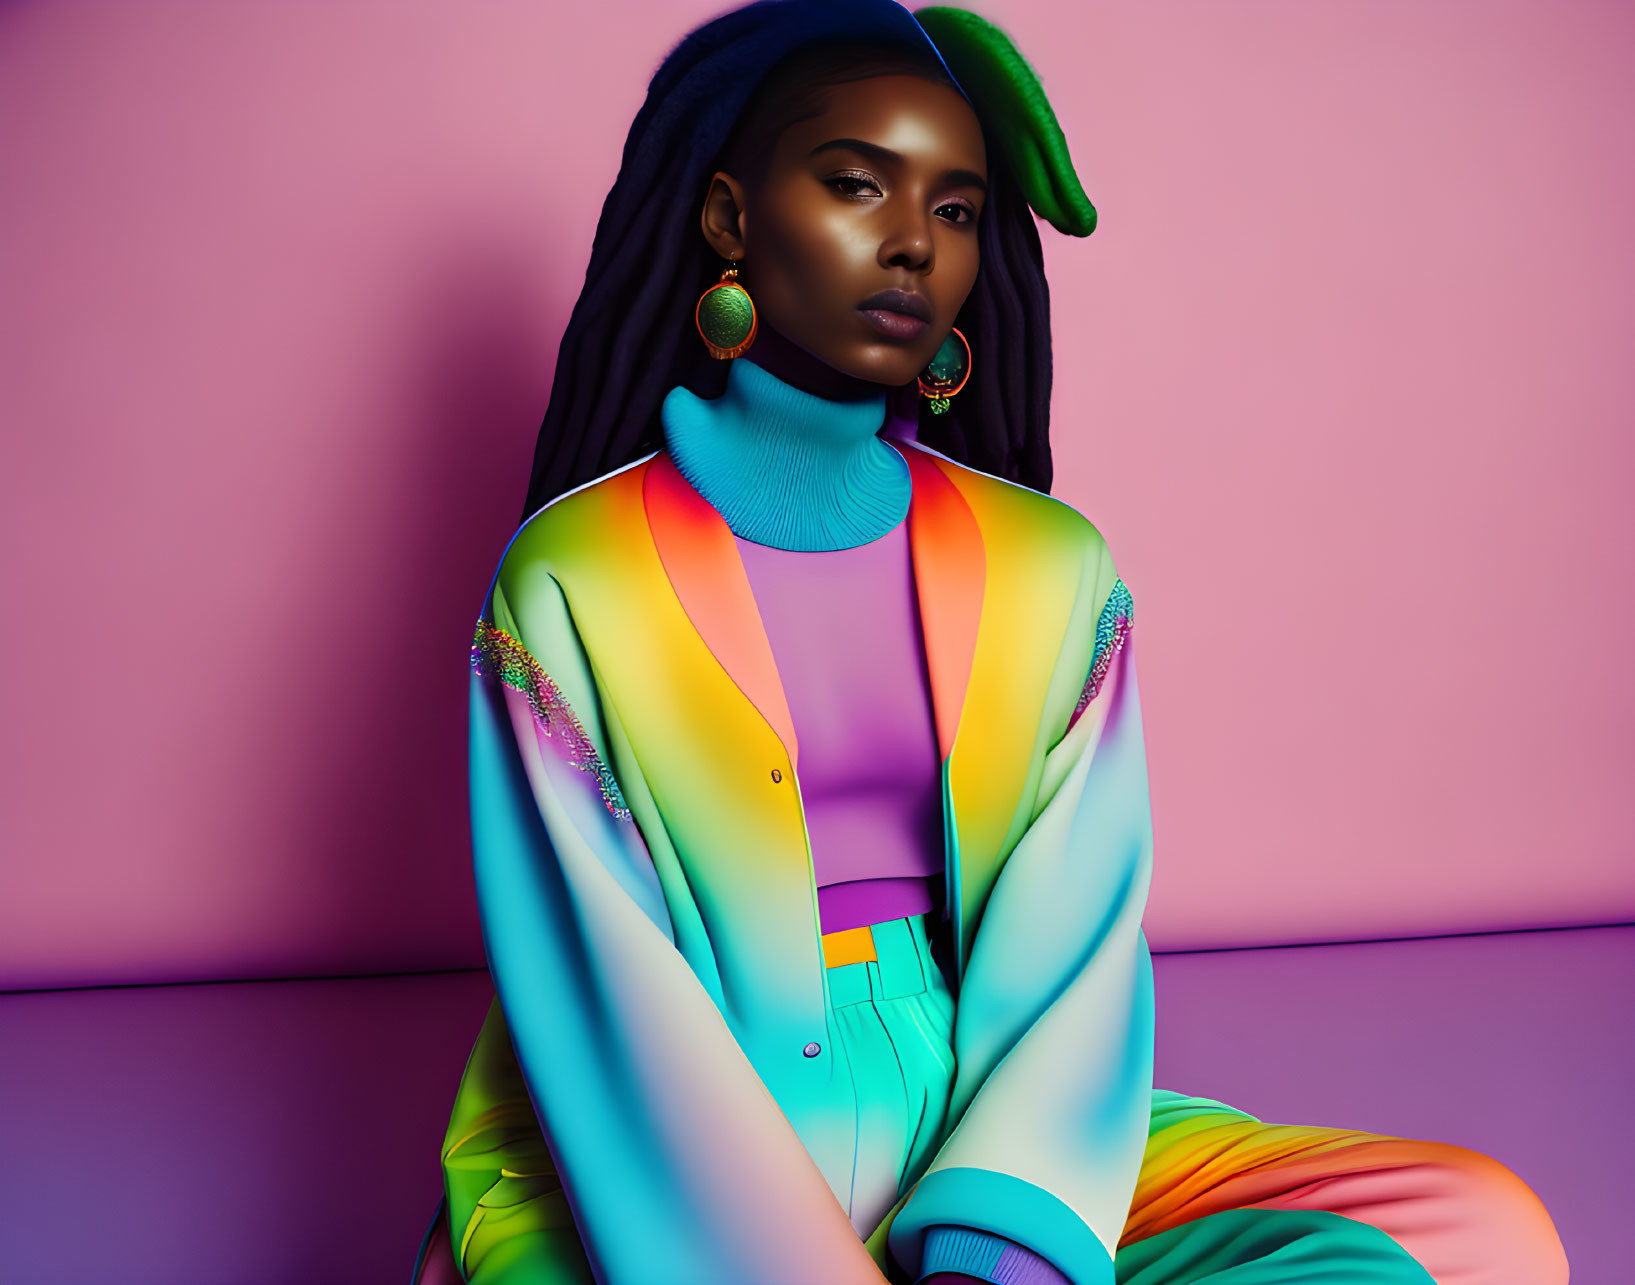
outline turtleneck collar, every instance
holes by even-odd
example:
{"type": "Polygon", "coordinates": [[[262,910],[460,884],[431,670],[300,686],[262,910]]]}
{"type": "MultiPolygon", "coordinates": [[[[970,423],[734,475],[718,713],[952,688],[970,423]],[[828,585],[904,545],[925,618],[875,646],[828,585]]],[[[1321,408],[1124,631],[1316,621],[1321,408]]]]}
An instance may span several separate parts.
{"type": "Polygon", "coordinates": [[[877,435],[886,423],[886,394],[862,401],[832,401],[793,387],[754,363],[734,358],[722,397],[703,400],[681,385],[670,390],[660,410],[667,449],[681,474],[719,512],[735,535],[756,543],[789,550],[814,551],[848,548],[875,540],[900,523],[908,512],[912,487],[908,465],[898,450],[877,435]]]}

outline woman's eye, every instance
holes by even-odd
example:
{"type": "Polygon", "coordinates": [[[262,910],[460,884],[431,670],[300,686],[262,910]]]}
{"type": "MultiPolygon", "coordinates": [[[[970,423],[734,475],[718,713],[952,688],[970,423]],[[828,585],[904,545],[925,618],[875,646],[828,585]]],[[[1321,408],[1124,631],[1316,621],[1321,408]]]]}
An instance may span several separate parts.
{"type": "Polygon", "coordinates": [[[936,212],[940,214],[946,211],[954,211],[953,216],[948,221],[958,223],[974,222],[976,218],[976,213],[973,207],[963,202],[957,201],[945,203],[937,208],[936,212]]]}
{"type": "Polygon", "coordinates": [[[849,195],[855,196],[860,194],[858,189],[865,188],[878,194],[879,189],[873,180],[861,175],[840,175],[825,181],[828,185],[844,191],[849,195]]]}

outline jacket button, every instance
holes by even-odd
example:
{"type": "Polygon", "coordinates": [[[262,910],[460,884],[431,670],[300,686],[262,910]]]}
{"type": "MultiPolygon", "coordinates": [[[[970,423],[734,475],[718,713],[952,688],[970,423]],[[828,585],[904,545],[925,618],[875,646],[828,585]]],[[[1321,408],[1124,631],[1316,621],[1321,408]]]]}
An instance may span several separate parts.
{"type": "Polygon", "coordinates": [[[806,1057],[815,1057],[820,1051],[820,1045],[816,1042],[810,1042],[805,1047],[803,1051],[806,1057]]]}
{"type": "Polygon", "coordinates": [[[770,773],[772,781],[775,783],[781,782],[782,778],[781,769],[773,768],[770,773]]]}

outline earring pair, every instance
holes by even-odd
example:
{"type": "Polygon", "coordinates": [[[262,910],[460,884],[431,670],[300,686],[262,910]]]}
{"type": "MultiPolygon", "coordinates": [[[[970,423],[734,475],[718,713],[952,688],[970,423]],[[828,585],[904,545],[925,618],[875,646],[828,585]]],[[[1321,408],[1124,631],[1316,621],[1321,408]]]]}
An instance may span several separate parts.
{"type": "MultiPolygon", "coordinates": [[[[702,293],[695,308],[695,326],[713,358],[726,360],[741,355],[753,344],[758,328],[758,316],[752,298],[739,280],[736,260],[723,270],[719,280],[702,293]]],[[[918,377],[919,388],[934,415],[948,411],[952,397],[963,388],[970,375],[971,351],[967,340],[957,328],[952,328],[934,356],[918,377]]]]}

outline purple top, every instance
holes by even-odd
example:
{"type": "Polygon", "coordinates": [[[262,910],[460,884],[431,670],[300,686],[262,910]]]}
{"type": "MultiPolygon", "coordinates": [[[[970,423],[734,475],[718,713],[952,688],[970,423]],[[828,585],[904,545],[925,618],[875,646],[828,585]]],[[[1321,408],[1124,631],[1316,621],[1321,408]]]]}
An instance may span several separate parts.
{"type": "Polygon", "coordinates": [[[777,548],[734,536],[774,653],[798,739],[798,773],[812,846],[822,931],[828,932],[931,911],[938,905],[943,862],[941,759],[935,728],[905,519],[876,539],[853,547],[812,552],[777,548]]]}

